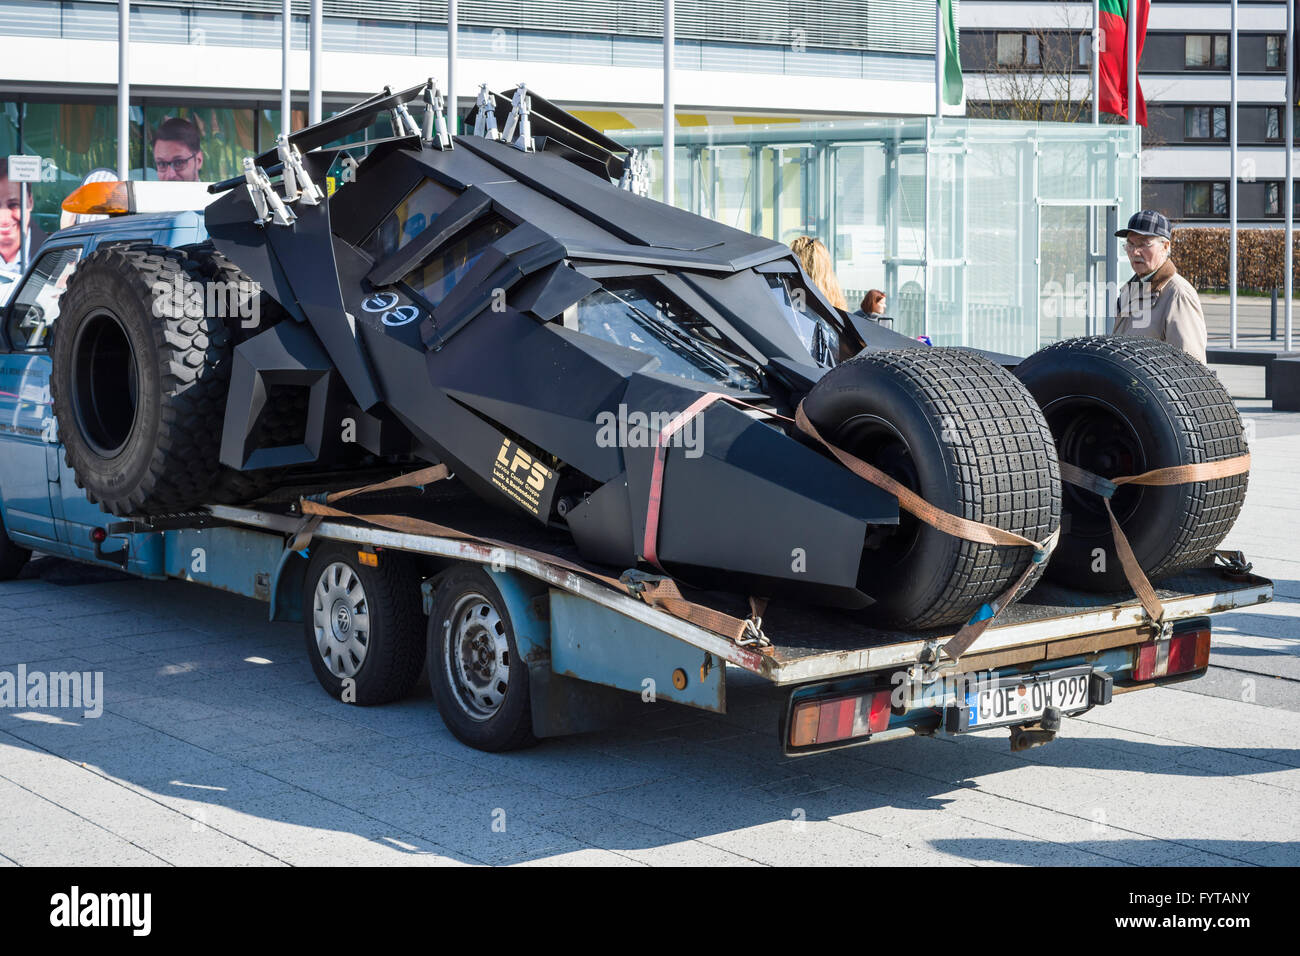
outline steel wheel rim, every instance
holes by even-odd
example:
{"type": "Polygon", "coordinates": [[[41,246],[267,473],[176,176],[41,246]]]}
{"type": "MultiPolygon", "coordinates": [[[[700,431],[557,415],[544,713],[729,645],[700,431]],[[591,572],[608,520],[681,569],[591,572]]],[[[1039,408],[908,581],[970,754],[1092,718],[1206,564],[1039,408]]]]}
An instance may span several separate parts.
{"type": "Polygon", "coordinates": [[[510,650],[504,622],[493,604],[482,594],[471,592],[460,596],[444,623],[443,662],[456,702],[465,715],[476,721],[487,721],[498,713],[505,700],[509,682],[510,650]]]}
{"type": "Polygon", "coordinates": [[[363,586],[355,571],[345,563],[336,561],[326,567],[318,579],[313,602],[313,629],[318,652],[327,669],[336,677],[342,679],[355,677],[365,663],[371,635],[368,600],[363,586]]]}

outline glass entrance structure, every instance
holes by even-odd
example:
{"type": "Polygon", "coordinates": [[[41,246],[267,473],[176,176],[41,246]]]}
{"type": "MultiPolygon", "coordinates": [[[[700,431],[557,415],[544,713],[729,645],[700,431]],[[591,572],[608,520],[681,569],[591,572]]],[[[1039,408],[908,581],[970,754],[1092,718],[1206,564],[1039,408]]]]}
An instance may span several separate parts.
{"type": "MultiPolygon", "coordinates": [[[[1131,275],[1112,233],[1140,206],[1140,132],[1128,126],[1024,123],[998,120],[907,118],[828,123],[682,128],[676,130],[674,204],[734,226],[787,243],[798,235],[815,235],[827,245],[852,307],[873,287],[886,293],[895,328],[910,335],[927,334],[935,344],[981,347],[1023,356],[1054,340],[1108,330],[1118,285],[1131,275]]],[[[619,141],[648,151],[657,180],[650,194],[661,196],[662,132],[618,131],[619,141]]]]}

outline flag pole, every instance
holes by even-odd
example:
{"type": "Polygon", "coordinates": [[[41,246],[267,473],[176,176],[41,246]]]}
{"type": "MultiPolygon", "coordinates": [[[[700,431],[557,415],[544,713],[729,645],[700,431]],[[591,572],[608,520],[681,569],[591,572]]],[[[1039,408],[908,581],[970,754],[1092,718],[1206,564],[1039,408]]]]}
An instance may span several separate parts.
{"type": "Polygon", "coordinates": [[[675,197],[674,192],[675,109],[673,83],[674,75],[674,51],[675,33],[674,0],[664,0],[663,49],[663,173],[664,180],[663,201],[672,206],[675,197]]]}
{"type": "Polygon", "coordinates": [[[1230,33],[1229,50],[1230,72],[1230,113],[1229,117],[1230,151],[1229,207],[1230,223],[1229,274],[1230,348],[1238,348],[1237,280],[1238,276],[1237,245],[1237,186],[1238,162],[1237,105],[1238,40],[1237,0],[1230,0],[1230,33]]]}
{"type": "Polygon", "coordinates": [[[320,122],[322,117],[321,67],[322,49],[322,0],[311,0],[310,5],[309,74],[309,126],[320,122]]]}
{"type": "Polygon", "coordinates": [[[445,102],[448,115],[447,119],[451,135],[459,135],[456,90],[456,78],[458,54],[458,0],[449,0],[448,8],[447,43],[447,86],[445,102]]]}
{"type": "Polygon", "coordinates": [[[1293,179],[1294,111],[1295,94],[1294,81],[1294,49],[1295,43],[1294,0],[1287,0],[1286,50],[1285,157],[1285,177],[1284,286],[1285,303],[1284,312],[1284,351],[1292,351],[1293,319],[1293,212],[1294,192],[1293,179]]]}
{"type": "Polygon", "coordinates": [[[1097,126],[1100,122],[1099,93],[1099,61],[1100,43],[1099,12],[1100,0],[1092,0],[1092,20],[1090,54],[1091,106],[1091,122],[1097,126]]]}
{"type": "Polygon", "coordinates": [[[1127,125],[1136,127],[1136,107],[1137,71],[1136,40],[1136,0],[1127,0],[1126,52],[1127,72],[1127,125]]]}
{"type": "Polygon", "coordinates": [[[936,0],[936,33],[935,76],[935,119],[941,119],[943,110],[943,88],[944,39],[943,16],[943,0],[936,0]]]}
{"type": "Polygon", "coordinates": [[[130,145],[129,141],[130,129],[129,96],[130,85],[129,74],[130,59],[129,50],[129,0],[119,0],[118,17],[118,77],[117,100],[117,171],[119,179],[128,180],[130,175],[130,145]]]}
{"type": "Polygon", "coordinates": [[[291,27],[292,21],[291,0],[282,0],[282,25],[281,48],[282,69],[281,112],[281,133],[287,136],[292,132],[290,60],[291,54],[291,27]]]}

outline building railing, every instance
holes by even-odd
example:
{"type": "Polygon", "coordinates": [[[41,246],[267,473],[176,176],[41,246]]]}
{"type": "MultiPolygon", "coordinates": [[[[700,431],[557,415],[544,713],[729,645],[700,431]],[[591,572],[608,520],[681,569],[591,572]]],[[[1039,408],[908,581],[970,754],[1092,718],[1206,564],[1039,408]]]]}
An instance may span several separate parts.
{"type": "MultiPolygon", "coordinates": [[[[674,46],[678,69],[924,81],[932,77],[932,60],[924,55],[851,49],[826,49],[797,44],[746,43],[679,38],[674,46]]],[[[458,53],[465,58],[656,68],[662,64],[662,44],[660,38],[511,27],[462,26],[458,31],[458,53]]],[[[132,6],[130,30],[132,42],[265,48],[280,48],[281,22],[276,13],[149,4],[132,6]]],[[[25,0],[0,0],[0,36],[101,40],[117,39],[117,3],[94,0],[64,0],[40,4],[25,0]]],[[[421,57],[446,56],[447,32],[444,23],[325,16],[322,23],[322,48],[326,51],[421,57]]],[[[291,48],[307,49],[307,17],[293,16],[291,26],[291,48]]]]}

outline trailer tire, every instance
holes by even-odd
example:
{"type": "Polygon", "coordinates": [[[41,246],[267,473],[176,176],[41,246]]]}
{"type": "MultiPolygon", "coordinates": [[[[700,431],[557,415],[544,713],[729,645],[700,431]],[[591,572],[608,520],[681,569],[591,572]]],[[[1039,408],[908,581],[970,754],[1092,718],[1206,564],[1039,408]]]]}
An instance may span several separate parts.
{"type": "Polygon", "coordinates": [[[202,280],[186,253],[146,242],[96,249],[78,265],[61,300],[61,314],[52,336],[50,389],[67,462],[90,501],[115,515],[154,514],[185,510],[203,502],[217,472],[221,427],[228,385],[230,336],[223,322],[204,315],[202,280]]]}
{"type": "Polygon", "coordinates": [[[462,743],[480,750],[498,752],[534,746],[528,667],[518,652],[512,623],[502,595],[489,574],[476,565],[460,565],[445,573],[437,587],[429,620],[427,654],[430,684],[444,724],[462,743]]]}
{"type": "Polygon", "coordinates": [[[31,550],[20,547],[9,538],[3,520],[3,516],[0,516],[0,581],[11,580],[19,575],[31,556],[31,550]]]}
{"type": "MultiPolygon", "coordinates": [[[[1044,410],[1062,460],[1108,478],[1142,473],[1153,469],[1233,458],[1248,452],[1242,422],[1231,397],[1211,370],[1175,346],[1157,340],[1137,337],[1097,336],[1060,341],[1031,355],[1014,370],[1044,410]]],[[[1125,484],[1112,496],[1112,509],[1146,577],[1155,580],[1196,566],[1207,560],[1236,521],[1244,502],[1249,477],[1245,473],[1212,481],[1161,487],[1125,484]]],[[[1127,590],[1129,585],[1115,551],[1111,529],[1101,497],[1069,484],[1065,485],[1063,536],[1047,570],[1049,579],[1097,592],[1127,590]]]]}
{"type": "MultiPolygon", "coordinates": [[[[864,353],[826,373],[803,401],[806,414],[823,438],[886,472],[941,510],[1041,541],[1058,528],[1061,514],[1061,488],[1055,448],[1042,413],[1019,381],[1002,367],[969,350],[937,347],[864,353]]],[[[1027,568],[1034,552],[1027,546],[990,546],[944,534],[904,512],[897,527],[870,532],[859,570],[858,588],[876,600],[867,610],[869,617],[904,628],[928,628],[964,622],[982,605],[1007,590],[1027,568]]],[[[1029,590],[1043,572],[1041,562],[1017,595],[1029,590]]]]}
{"type": "Polygon", "coordinates": [[[403,555],[385,552],[377,556],[378,566],[360,563],[357,547],[330,542],[313,544],[304,582],[303,613],[306,649],[316,677],[325,690],[340,701],[365,706],[387,703],[407,696],[421,676],[425,654],[419,574],[410,559],[403,555]]]}

